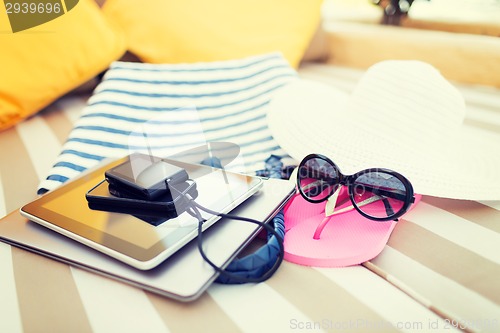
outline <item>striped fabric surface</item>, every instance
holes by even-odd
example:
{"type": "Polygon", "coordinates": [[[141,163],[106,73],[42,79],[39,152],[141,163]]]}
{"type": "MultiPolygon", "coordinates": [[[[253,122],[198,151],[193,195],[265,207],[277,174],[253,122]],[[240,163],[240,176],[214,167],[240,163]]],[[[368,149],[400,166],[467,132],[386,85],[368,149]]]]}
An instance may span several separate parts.
{"type": "MultiPolygon", "coordinates": [[[[0,242],[0,332],[138,332],[184,332],[199,331],[234,332],[456,332],[455,326],[474,332],[500,332],[500,202],[461,201],[424,197],[422,202],[397,225],[385,249],[377,258],[360,266],[338,269],[310,268],[284,263],[273,277],[264,283],[234,286],[214,285],[198,300],[192,303],[182,304],[156,295],[5,244],[0,242]]],[[[85,105],[85,98],[72,98],[59,101],[40,114],[0,134],[0,217],[36,197],[37,184],[46,177],[85,105]]],[[[500,90],[490,88],[459,86],[469,105],[467,123],[479,130],[500,133],[500,90]]],[[[361,75],[360,71],[321,65],[307,65],[298,70],[301,76],[324,82],[349,91],[361,75]]],[[[18,213],[14,212],[5,218],[23,221],[18,213]]]]}
{"type": "Polygon", "coordinates": [[[83,111],[47,178],[40,184],[39,193],[43,193],[58,186],[63,182],[74,177],[84,170],[94,166],[105,157],[120,157],[135,151],[165,157],[186,149],[201,145],[209,141],[227,141],[240,145],[242,161],[248,171],[261,168],[263,160],[271,154],[284,155],[273,139],[266,124],[266,106],[275,91],[298,76],[281,54],[274,53],[237,60],[190,64],[152,64],[117,62],[112,64],[83,111]]]}

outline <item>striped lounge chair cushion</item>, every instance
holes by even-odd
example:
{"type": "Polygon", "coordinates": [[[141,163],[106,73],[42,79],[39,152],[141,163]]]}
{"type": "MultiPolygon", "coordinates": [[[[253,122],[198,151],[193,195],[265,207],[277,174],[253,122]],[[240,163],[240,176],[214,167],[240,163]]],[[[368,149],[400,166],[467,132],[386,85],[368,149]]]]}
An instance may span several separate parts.
{"type": "Polygon", "coordinates": [[[103,158],[124,156],[133,151],[149,151],[158,156],[167,156],[209,141],[223,141],[232,142],[240,146],[242,159],[247,170],[254,170],[261,167],[260,163],[271,154],[285,155],[272,137],[266,123],[266,107],[275,92],[281,87],[297,77],[295,70],[291,68],[281,54],[274,53],[235,60],[189,64],[152,64],[117,62],[112,64],[81,114],[48,176],[39,186],[38,193],[43,193],[74,177],[84,170],[98,164],[103,158]]]}

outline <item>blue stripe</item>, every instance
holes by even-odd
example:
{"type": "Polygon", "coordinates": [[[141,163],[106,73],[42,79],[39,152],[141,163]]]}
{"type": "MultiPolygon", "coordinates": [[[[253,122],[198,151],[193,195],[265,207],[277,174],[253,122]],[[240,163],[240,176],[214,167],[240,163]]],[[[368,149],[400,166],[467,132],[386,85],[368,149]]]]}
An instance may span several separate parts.
{"type": "MultiPolygon", "coordinates": [[[[266,125],[250,130],[247,130],[246,134],[256,133],[262,131],[264,131],[268,129],[268,126],[266,125]]],[[[242,133],[238,133],[230,136],[228,136],[224,137],[230,139],[228,138],[238,137],[242,135],[242,133]]],[[[214,141],[218,142],[221,141],[227,141],[223,139],[225,138],[223,137],[218,138],[211,141],[214,141]]]]}
{"type": "Polygon", "coordinates": [[[67,181],[70,178],[61,175],[55,174],[51,175],[49,175],[46,179],[48,180],[57,181],[62,183],[67,181]]]}
{"type": "MultiPolygon", "coordinates": [[[[132,131],[120,130],[115,128],[100,126],[79,126],[75,128],[75,130],[79,129],[83,130],[96,131],[121,135],[139,137],[143,137],[145,133],[148,138],[162,138],[175,137],[199,134],[199,131],[195,131],[189,132],[184,130],[182,134],[176,133],[147,133],[132,131]]],[[[265,113],[255,117],[230,124],[224,125],[224,127],[215,127],[211,129],[204,129],[204,132],[207,133],[214,132],[226,129],[243,125],[247,123],[260,120],[266,117],[265,113]]],[[[198,122],[186,121],[173,121],[161,123],[163,124],[172,125],[177,125],[193,123],[197,123],[198,122]]],[[[202,120],[203,125],[211,121],[202,120]]],[[[267,126],[259,128],[259,130],[268,128],[267,126]]],[[[225,117],[216,117],[215,120],[220,119],[225,117]]],[[[232,114],[229,118],[228,119],[234,116],[232,114]]],[[[238,136],[242,134],[239,132],[238,136]]]]}
{"type": "Polygon", "coordinates": [[[76,142],[84,144],[91,145],[116,149],[127,151],[154,149],[162,149],[175,148],[185,146],[191,146],[200,142],[189,142],[177,143],[174,145],[153,145],[145,146],[122,144],[114,143],[98,140],[79,138],[71,138],[66,141],[69,142],[76,142]]]}
{"type": "MultiPolygon", "coordinates": [[[[89,145],[93,145],[110,148],[117,149],[127,150],[130,149],[134,150],[135,149],[147,149],[147,147],[131,146],[122,144],[118,144],[99,140],[86,139],[82,138],[71,138],[66,141],[69,142],[76,142],[89,145]]],[[[163,148],[163,146],[151,146],[151,148],[163,148]]]]}
{"type": "MultiPolygon", "coordinates": [[[[100,140],[96,140],[84,138],[79,138],[75,137],[67,140],[67,142],[76,142],[88,145],[100,146],[115,149],[128,150],[136,150],[157,149],[161,149],[176,148],[184,146],[190,146],[194,144],[193,142],[185,142],[181,143],[177,142],[173,145],[151,145],[145,146],[114,143],[100,140]]],[[[231,138],[240,136],[241,134],[233,135],[221,137],[214,141],[226,141],[231,138]]],[[[254,144],[253,140],[244,144],[240,144],[240,147],[245,147],[243,146],[254,144]]],[[[247,132],[248,133],[254,133],[258,131],[258,129],[247,132]]],[[[268,137],[267,141],[272,140],[272,137],[268,137]]],[[[189,134],[183,134],[183,136],[187,136],[189,134]]],[[[216,129],[213,131],[217,131],[220,129],[216,129]]],[[[260,141],[254,141],[259,143],[260,141]]]]}
{"type": "MultiPolygon", "coordinates": [[[[235,66],[215,67],[201,67],[202,66],[213,66],[213,64],[199,64],[201,68],[186,66],[190,68],[170,68],[161,66],[161,68],[153,68],[153,66],[136,65],[136,67],[127,67],[121,66],[119,62],[112,63],[110,67],[112,71],[113,70],[129,70],[147,72],[174,72],[172,73],[181,72],[208,72],[219,71],[238,70],[246,68],[273,60],[279,60],[280,62],[284,62],[284,60],[280,54],[277,54],[264,57],[257,60],[252,61],[245,64],[235,64],[235,66]]],[[[173,67],[179,65],[169,65],[173,67]]]]}
{"type": "MultiPolygon", "coordinates": [[[[182,111],[186,108],[174,107],[157,107],[137,105],[128,104],[119,102],[111,101],[100,101],[89,104],[90,106],[99,105],[106,105],[122,107],[131,109],[142,110],[156,111],[160,112],[171,111],[175,111],[177,110],[182,111]]],[[[216,109],[222,108],[230,106],[237,105],[256,98],[269,93],[284,86],[287,83],[283,83],[274,87],[263,92],[245,99],[223,104],[217,105],[212,105],[196,107],[197,110],[216,109]]]]}
{"type": "MultiPolygon", "coordinates": [[[[245,152],[243,156],[246,157],[251,157],[262,153],[266,153],[273,152],[273,151],[281,149],[282,148],[278,146],[274,146],[266,149],[258,149],[257,151],[249,152],[245,152]]],[[[263,162],[259,160],[260,161],[253,161],[256,162],[263,162]]]]}
{"type": "MultiPolygon", "coordinates": [[[[246,142],[237,145],[241,148],[247,147],[256,144],[270,141],[274,140],[272,136],[268,136],[260,139],[246,142]]],[[[228,138],[231,138],[229,137],[222,137],[219,139],[213,141],[227,141],[228,138]]]]}
{"type": "Polygon", "coordinates": [[[194,81],[159,80],[145,79],[135,79],[127,77],[109,77],[104,81],[118,81],[135,83],[142,84],[169,85],[192,85],[215,84],[233,82],[245,80],[252,78],[270,71],[276,69],[288,69],[291,73],[292,76],[297,76],[296,72],[295,72],[287,65],[277,65],[246,76],[233,78],[208,80],[194,81]]]}
{"type": "MultiPolygon", "coordinates": [[[[151,120],[131,117],[127,117],[108,113],[101,112],[99,113],[93,113],[84,115],[80,118],[89,118],[98,117],[125,121],[135,123],[146,123],[154,125],[162,125],[177,124],[186,123],[186,121],[164,120],[151,120]]],[[[224,115],[212,117],[203,118],[203,122],[208,121],[208,122],[222,119],[226,119],[230,117],[237,116],[241,115],[254,110],[262,107],[269,104],[269,100],[251,107],[245,109],[234,112],[228,115],[224,115]]]]}
{"type": "Polygon", "coordinates": [[[99,117],[117,120],[121,120],[134,123],[143,123],[147,122],[153,124],[167,124],[171,122],[169,121],[159,121],[143,119],[121,116],[113,114],[105,113],[90,113],[92,114],[87,114],[80,117],[83,118],[92,118],[99,117]]]}
{"type": "MultiPolygon", "coordinates": [[[[129,136],[129,135],[134,136],[143,136],[143,134],[141,133],[133,132],[129,131],[121,130],[115,128],[100,126],[78,126],[73,129],[76,130],[83,130],[98,131],[102,132],[109,133],[124,135],[129,136]]],[[[147,134],[148,137],[159,137],[168,136],[168,134],[147,134]]]]}
{"type": "MultiPolygon", "coordinates": [[[[208,133],[211,132],[224,130],[224,129],[237,127],[245,124],[248,123],[260,120],[266,117],[266,114],[261,114],[249,119],[245,119],[241,121],[226,125],[223,127],[215,127],[211,129],[204,129],[204,132],[208,133]]],[[[203,125],[207,125],[205,121],[202,121],[203,125]]],[[[243,133],[237,133],[240,135],[243,133]]],[[[218,140],[216,141],[220,141],[222,140],[218,140]]]]}
{"type": "Polygon", "coordinates": [[[139,97],[162,98],[196,98],[213,97],[217,97],[227,95],[235,94],[247,91],[252,90],[260,86],[274,81],[281,78],[295,76],[291,74],[281,74],[265,80],[244,88],[233,90],[226,90],[222,92],[209,93],[199,94],[176,94],[154,93],[146,93],[135,91],[130,90],[114,89],[106,89],[99,90],[98,94],[113,93],[131,96],[139,97]]]}
{"type": "Polygon", "coordinates": [[[62,167],[67,168],[80,172],[81,172],[87,169],[85,167],[68,162],[58,162],[52,167],[62,167]]]}
{"type": "Polygon", "coordinates": [[[94,160],[99,161],[103,160],[105,157],[82,152],[74,150],[63,150],[61,153],[61,155],[67,154],[74,155],[78,156],[82,158],[94,160]]]}

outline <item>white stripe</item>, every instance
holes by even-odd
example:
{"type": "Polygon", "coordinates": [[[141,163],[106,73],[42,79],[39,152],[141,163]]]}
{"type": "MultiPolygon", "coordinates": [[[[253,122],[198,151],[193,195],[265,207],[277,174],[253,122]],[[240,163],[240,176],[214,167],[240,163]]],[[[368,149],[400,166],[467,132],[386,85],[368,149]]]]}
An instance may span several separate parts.
{"type": "Polygon", "coordinates": [[[282,62],[283,56],[279,53],[273,53],[271,54],[265,54],[248,57],[244,59],[225,60],[209,62],[186,63],[174,64],[146,64],[148,63],[141,64],[133,62],[114,62],[110,65],[112,69],[119,68],[129,68],[147,69],[143,72],[148,72],[150,70],[156,71],[161,70],[169,71],[170,70],[176,71],[181,70],[181,72],[171,72],[174,73],[178,73],[185,75],[188,73],[193,73],[197,75],[206,73],[207,68],[214,70],[226,72],[225,68],[229,68],[228,73],[232,73],[236,70],[240,70],[242,66],[258,66],[264,62],[268,63],[276,61],[282,62]]]}
{"type": "MultiPolygon", "coordinates": [[[[194,118],[188,116],[187,108],[193,109],[192,103],[183,105],[176,103],[173,107],[179,107],[177,110],[164,112],[143,110],[137,110],[125,107],[110,105],[93,105],[87,108],[86,114],[90,114],[105,113],[111,115],[116,115],[122,117],[127,117],[136,118],[142,121],[162,121],[166,124],[150,124],[164,130],[157,133],[165,133],[169,130],[164,126],[179,126],[183,127],[190,126],[194,118]],[[177,123],[180,121],[191,121],[186,123],[177,123]],[[172,122],[175,124],[168,124],[172,122]]],[[[198,110],[196,120],[203,122],[205,126],[216,128],[224,127],[218,122],[226,120],[235,123],[262,115],[267,112],[267,108],[260,106],[270,100],[271,94],[264,94],[250,101],[246,101],[238,105],[211,110],[198,110]],[[219,117],[215,120],[212,120],[213,117],[219,117]]],[[[141,125],[124,119],[111,119],[103,117],[84,117],[78,122],[78,126],[90,126],[94,125],[113,127],[124,130],[141,125]]],[[[242,128],[247,124],[241,124],[242,128]]]]}
{"type": "MultiPolygon", "coordinates": [[[[57,175],[65,177],[69,179],[71,179],[79,175],[81,172],[78,171],[70,168],[62,167],[55,167],[54,169],[53,167],[52,173],[53,175],[57,175]]],[[[99,163],[95,163],[96,166],[99,163]]],[[[46,180],[42,181],[45,182],[45,181],[46,180]]]]}
{"type": "Polygon", "coordinates": [[[39,189],[49,190],[53,190],[57,188],[62,185],[62,183],[58,181],[50,180],[45,180],[39,183],[39,189]]]}
{"type": "Polygon", "coordinates": [[[301,79],[305,79],[314,81],[319,82],[338,89],[347,93],[352,92],[354,85],[354,83],[346,82],[342,79],[338,79],[323,75],[325,73],[316,73],[308,71],[303,71],[298,73],[301,79]]]}
{"type": "MultiPolygon", "coordinates": [[[[250,115],[243,115],[236,117],[228,117],[213,122],[201,121],[194,119],[189,119],[189,123],[183,124],[160,124],[146,123],[148,138],[149,145],[154,146],[167,145],[171,146],[175,141],[186,142],[186,141],[199,142],[201,138],[207,137],[211,139],[231,137],[233,139],[243,143],[248,142],[252,142],[261,138],[270,137],[271,133],[267,126],[264,113],[260,112],[250,115]],[[252,120],[251,118],[255,117],[261,115],[262,119],[252,120]],[[166,133],[168,136],[157,136],[166,133]]],[[[72,131],[70,138],[80,138],[89,139],[117,144],[128,144],[129,139],[137,141],[144,141],[143,137],[139,135],[130,136],[125,134],[108,132],[98,130],[78,128],[72,131]]],[[[136,124],[117,121],[111,122],[103,119],[101,126],[107,126],[110,128],[119,128],[124,131],[144,131],[136,124]]]]}
{"type": "Polygon", "coordinates": [[[473,85],[475,86],[463,85],[458,85],[457,83],[456,88],[461,92],[468,104],[472,105],[474,104],[487,107],[493,109],[500,110],[500,100],[498,97],[500,93],[500,89],[494,87],[473,85]]]}
{"type": "MultiPolygon", "coordinates": [[[[58,162],[67,162],[75,164],[83,167],[88,168],[92,167],[99,163],[99,161],[81,157],[76,155],[69,154],[65,154],[63,155],[62,155],[56,159],[54,165],[58,162]]],[[[95,146],[92,150],[90,146],[86,149],[90,154],[91,153],[95,153],[95,146]]],[[[52,171],[53,172],[58,169],[63,169],[58,167],[54,167],[52,171]]],[[[86,150],[82,149],[81,148],[80,152],[84,152],[86,150]]],[[[125,153],[122,154],[125,155],[125,153]]],[[[66,169],[68,168],[63,168],[66,169]]]]}
{"type": "Polygon", "coordinates": [[[313,73],[317,73],[318,75],[322,75],[326,77],[336,78],[340,78],[346,82],[351,82],[354,86],[357,82],[364,74],[367,71],[363,69],[358,69],[350,67],[337,66],[333,66],[328,64],[316,63],[310,63],[300,67],[299,73],[307,72],[313,73]]]}
{"type": "MultiPolygon", "coordinates": [[[[177,102],[169,105],[168,107],[173,109],[173,111],[152,111],[145,109],[138,110],[125,106],[119,106],[108,104],[94,104],[86,108],[82,115],[88,115],[103,113],[125,117],[129,117],[138,119],[142,121],[161,120],[168,122],[169,120],[180,121],[184,120],[186,108],[193,109],[197,107],[204,107],[196,100],[189,100],[184,103],[177,102]]],[[[239,103],[218,108],[198,110],[199,118],[208,121],[209,118],[218,117],[221,119],[225,117],[233,117],[237,118],[242,116],[235,114],[246,111],[246,112],[252,114],[260,111],[261,105],[269,101],[275,91],[269,93],[265,93],[250,100],[243,101],[239,103]]],[[[101,125],[106,126],[100,121],[108,121],[118,128],[126,130],[127,127],[140,124],[130,122],[127,120],[115,119],[111,119],[103,117],[84,117],[78,123],[78,125],[101,125]],[[125,128],[116,125],[122,125],[126,126],[125,128]]],[[[161,107],[166,104],[153,103],[151,107],[161,107]]],[[[116,97],[119,102],[125,102],[124,98],[116,97]]],[[[136,98],[130,104],[139,105],[136,98]]],[[[93,103],[97,102],[97,99],[92,99],[93,103]]],[[[102,101],[112,101],[106,98],[102,101]]]]}
{"type": "MultiPolygon", "coordinates": [[[[75,150],[82,153],[93,154],[98,156],[111,157],[118,157],[124,155],[128,152],[127,149],[120,149],[101,146],[92,145],[84,143],[76,142],[67,142],[64,146],[64,150],[75,150]]],[[[88,164],[91,165],[94,163],[100,162],[92,159],[88,159],[88,164]]],[[[69,154],[72,158],[76,155],[69,154]]],[[[64,158],[65,162],[67,160],[65,154],[64,158]]],[[[86,159],[83,157],[79,157],[77,158],[86,159]]]]}
{"type": "Polygon", "coordinates": [[[102,332],[170,332],[143,291],[137,288],[130,286],[72,267],[71,271],[93,331],[97,333],[102,332]]]}
{"type": "Polygon", "coordinates": [[[60,153],[61,145],[58,139],[42,118],[36,116],[19,124],[18,124],[16,128],[30,157],[30,160],[33,161],[33,166],[38,177],[41,180],[46,178],[47,174],[52,166],[53,162],[60,153]]]}
{"type": "Polygon", "coordinates": [[[367,320],[362,318],[357,318],[359,321],[359,328],[373,329],[377,327],[391,326],[403,332],[415,332],[430,331],[429,326],[431,322],[438,321],[439,327],[444,327],[444,322],[440,317],[411,298],[400,290],[363,267],[357,266],[338,269],[333,269],[317,268],[318,271],[343,288],[361,302],[385,319],[378,323],[367,322],[367,320]]]}
{"type": "MultiPolygon", "coordinates": [[[[201,108],[203,111],[208,110],[221,110],[232,107],[234,105],[244,105],[247,99],[253,100],[270,94],[268,90],[272,90],[271,93],[280,85],[293,79],[293,77],[286,77],[282,78],[277,78],[266,83],[259,84],[255,88],[228,95],[200,97],[163,97],[141,96],[107,91],[99,93],[91,102],[95,103],[103,101],[114,102],[135,106],[139,106],[144,109],[149,107],[154,108],[181,108],[181,107],[194,104],[197,108],[201,108]]],[[[137,91],[134,85],[129,84],[128,91],[137,91]]],[[[172,91],[173,94],[178,91],[172,91]]]]}
{"type": "Polygon", "coordinates": [[[22,322],[20,316],[18,300],[16,291],[16,287],[11,252],[11,246],[0,242],[0,320],[0,332],[22,332],[22,322]]]}
{"type": "Polygon", "coordinates": [[[405,216],[405,220],[410,221],[464,248],[500,265],[500,253],[498,245],[500,242],[500,234],[497,233],[446,211],[435,207],[424,202],[420,202],[415,209],[411,211],[405,216]]]}
{"type": "Polygon", "coordinates": [[[287,65],[281,56],[267,58],[266,56],[260,59],[269,58],[257,64],[253,64],[257,58],[253,58],[246,61],[235,61],[230,65],[230,61],[202,63],[196,63],[184,65],[182,64],[153,64],[118,62],[113,63],[110,70],[106,73],[104,79],[115,77],[119,77],[138,78],[146,80],[161,80],[190,81],[200,81],[238,78],[258,72],[270,67],[287,65]],[[147,69],[150,68],[154,71],[145,71],[140,69],[147,69]],[[216,68],[221,68],[218,70],[212,70],[216,68]],[[183,71],[176,71],[179,69],[183,69],[183,71]],[[228,70],[223,68],[233,68],[228,70]]]}
{"type": "MultiPolygon", "coordinates": [[[[216,91],[220,88],[230,87],[231,88],[236,88],[243,83],[245,87],[257,79],[261,78],[265,79],[274,77],[278,74],[283,73],[295,75],[295,71],[282,61],[258,66],[243,68],[241,67],[232,71],[207,71],[203,73],[195,71],[174,72],[167,70],[162,70],[155,72],[148,72],[133,70],[119,70],[111,69],[104,79],[105,85],[100,85],[96,92],[99,93],[105,88],[109,88],[111,84],[116,86],[129,84],[136,85],[138,89],[151,87],[151,85],[156,85],[155,89],[163,90],[161,88],[167,88],[164,92],[171,93],[169,87],[174,87],[177,92],[204,93],[210,91],[216,91]],[[196,90],[191,89],[195,84],[196,90]]],[[[227,89],[223,91],[232,91],[232,89],[227,89]]]]}
{"type": "MultiPolygon", "coordinates": [[[[258,284],[232,285],[222,285],[214,284],[207,291],[213,299],[241,330],[247,332],[283,332],[292,330],[294,322],[306,322],[310,323],[314,322],[270,287],[264,283],[258,284]]],[[[322,330],[314,330],[314,332],[322,332],[322,330]]]]}
{"type": "Polygon", "coordinates": [[[3,187],[1,173],[0,176],[0,218],[4,217],[7,213],[7,211],[5,199],[6,198],[3,187]]]}
{"type": "Polygon", "coordinates": [[[304,79],[309,79],[321,82],[347,92],[351,92],[352,91],[364,72],[363,70],[348,68],[336,67],[338,66],[333,67],[330,65],[313,64],[315,65],[308,64],[308,65],[301,67],[298,72],[300,77],[304,79]]]}
{"type": "Polygon", "coordinates": [[[467,110],[468,112],[466,116],[467,119],[478,121],[492,125],[500,126],[500,112],[494,112],[488,109],[486,109],[482,107],[470,106],[467,110]]]}
{"type": "MultiPolygon", "coordinates": [[[[445,277],[390,247],[386,247],[380,256],[372,260],[372,263],[387,273],[389,273],[388,280],[403,289],[410,288],[414,292],[428,299],[429,305],[436,307],[439,311],[448,312],[445,314],[463,321],[476,321],[478,325],[482,321],[485,325],[487,320],[497,320],[497,329],[499,328],[498,315],[500,312],[500,307],[477,293],[450,279],[445,277]]],[[[472,324],[469,328],[474,328],[472,324]]]]}
{"type": "MultiPolygon", "coordinates": [[[[177,80],[168,72],[157,72],[155,79],[148,75],[143,75],[139,72],[129,73],[120,73],[120,75],[114,75],[106,78],[121,79],[123,80],[106,80],[101,83],[99,92],[105,89],[117,89],[126,91],[133,87],[132,91],[136,92],[166,94],[188,94],[192,95],[221,93],[227,95],[235,94],[234,91],[242,89],[246,89],[263,81],[270,80],[277,80],[276,76],[284,75],[295,75],[295,71],[288,67],[283,68],[273,67],[271,68],[266,68],[265,72],[257,74],[261,69],[253,69],[251,73],[244,74],[240,71],[236,71],[239,75],[236,77],[240,78],[248,75],[250,77],[227,82],[216,82],[226,79],[222,77],[215,77],[213,72],[206,83],[196,83],[196,90],[193,90],[193,84],[189,84],[191,80],[186,79],[185,74],[177,80]],[[153,81],[161,81],[166,82],[173,81],[184,81],[184,84],[172,83],[156,83],[153,81]],[[139,80],[143,82],[127,81],[129,80],[139,80]]],[[[196,76],[193,81],[204,81],[200,77],[196,76]]],[[[223,76],[223,72],[218,72],[223,76]]]]}
{"type": "Polygon", "coordinates": [[[56,103],[56,106],[64,110],[64,115],[69,119],[71,123],[75,124],[77,120],[78,120],[83,109],[87,104],[87,99],[84,97],[69,97],[58,100],[56,103]]]}

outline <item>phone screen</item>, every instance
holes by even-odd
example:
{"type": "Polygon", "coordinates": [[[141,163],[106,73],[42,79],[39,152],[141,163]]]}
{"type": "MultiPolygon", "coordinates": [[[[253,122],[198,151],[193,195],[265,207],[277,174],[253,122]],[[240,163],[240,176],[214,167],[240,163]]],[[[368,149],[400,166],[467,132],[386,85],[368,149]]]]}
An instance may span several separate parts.
{"type": "Polygon", "coordinates": [[[127,161],[106,171],[106,179],[118,190],[122,189],[145,199],[154,199],[168,192],[168,188],[167,184],[174,184],[184,181],[189,177],[185,170],[162,159],[153,156],[136,153],[129,156],[127,161]]]}

